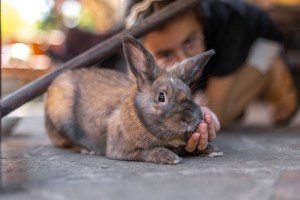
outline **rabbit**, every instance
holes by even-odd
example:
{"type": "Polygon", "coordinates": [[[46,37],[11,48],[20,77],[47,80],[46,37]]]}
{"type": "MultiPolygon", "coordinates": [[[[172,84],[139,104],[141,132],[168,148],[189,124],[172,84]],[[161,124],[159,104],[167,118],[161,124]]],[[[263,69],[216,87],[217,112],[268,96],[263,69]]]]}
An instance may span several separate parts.
{"type": "MultiPolygon", "coordinates": [[[[203,115],[199,107],[195,103],[188,85],[194,76],[201,71],[215,51],[211,50],[195,56],[173,66],[166,68],[159,67],[150,53],[144,48],[140,42],[131,36],[124,36],[122,40],[125,58],[133,75],[135,76],[135,80],[122,73],[108,69],[90,68],[84,68],[66,71],[56,78],[49,86],[45,100],[45,122],[48,135],[56,147],[71,148],[80,152],[81,148],[112,159],[131,161],[141,161],[159,164],[177,164],[183,159],[179,156],[188,154],[184,149],[188,139],[203,119],[203,115]]],[[[195,154],[201,154],[200,150],[195,154]]],[[[206,154],[207,150],[201,153],[206,154]]]]}

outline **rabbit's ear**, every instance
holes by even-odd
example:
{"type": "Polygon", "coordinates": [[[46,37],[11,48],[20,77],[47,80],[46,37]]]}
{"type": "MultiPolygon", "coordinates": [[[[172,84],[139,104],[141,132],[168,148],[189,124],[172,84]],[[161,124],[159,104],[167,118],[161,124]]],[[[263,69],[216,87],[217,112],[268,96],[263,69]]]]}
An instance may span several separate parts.
{"type": "Polygon", "coordinates": [[[137,79],[138,82],[138,86],[141,87],[145,83],[151,83],[157,78],[158,72],[158,67],[157,67],[153,57],[152,56],[136,39],[130,36],[124,36],[123,39],[123,48],[125,56],[126,59],[131,71],[137,79]]]}
{"type": "Polygon", "coordinates": [[[185,60],[180,63],[173,68],[173,74],[174,72],[177,76],[179,78],[185,82],[187,84],[189,84],[191,82],[195,75],[203,71],[204,67],[210,59],[215,52],[214,50],[210,50],[192,57],[185,60]]]}

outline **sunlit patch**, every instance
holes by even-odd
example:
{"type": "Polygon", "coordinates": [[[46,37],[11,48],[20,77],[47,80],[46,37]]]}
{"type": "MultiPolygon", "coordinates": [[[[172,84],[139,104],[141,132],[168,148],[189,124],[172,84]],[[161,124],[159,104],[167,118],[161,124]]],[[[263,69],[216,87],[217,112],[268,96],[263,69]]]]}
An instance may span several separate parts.
{"type": "Polygon", "coordinates": [[[63,14],[64,18],[63,19],[65,25],[69,28],[73,28],[77,26],[79,24],[80,20],[81,6],[80,2],[71,0],[66,0],[62,5],[61,10],[63,14]]]}
{"type": "Polygon", "coordinates": [[[21,0],[4,0],[4,1],[9,3],[15,7],[22,18],[25,22],[31,25],[38,21],[40,19],[47,14],[48,14],[53,7],[54,5],[54,1],[52,0],[25,0],[27,1],[21,0]]]}
{"type": "Polygon", "coordinates": [[[27,45],[20,43],[16,43],[12,45],[9,54],[10,52],[10,57],[22,60],[24,61],[28,59],[32,52],[31,48],[27,45]]]}

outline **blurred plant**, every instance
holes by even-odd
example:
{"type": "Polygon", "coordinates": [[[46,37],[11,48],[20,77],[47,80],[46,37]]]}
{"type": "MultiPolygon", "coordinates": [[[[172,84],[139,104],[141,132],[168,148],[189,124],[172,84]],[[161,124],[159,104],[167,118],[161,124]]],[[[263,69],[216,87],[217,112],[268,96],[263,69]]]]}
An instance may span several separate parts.
{"type": "Polygon", "coordinates": [[[54,0],[38,0],[40,1],[32,0],[25,0],[27,1],[19,0],[1,0],[1,22],[2,34],[4,43],[8,40],[27,41],[35,37],[36,30],[38,29],[37,24],[40,20],[43,20],[45,16],[49,13],[54,4],[54,0]]]}
{"type": "Polygon", "coordinates": [[[47,30],[55,29],[64,27],[71,28],[76,27],[90,32],[97,33],[103,33],[108,31],[116,25],[119,21],[119,16],[120,14],[117,7],[120,0],[110,0],[112,1],[104,0],[79,0],[81,1],[73,0],[56,0],[55,5],[45,18],[39,22],[38,26],[40,29],[47,30]]]}
{"type": "Polygon", "coordinates": [[[109,0],[111,1],[105,0],[81,0],[84,12],[82,17],[81,24],[82,26],[89,27],[89,29],[93,29],[96,32],[101,33],[109,31],[111,28],[118,24],[119,20],[119,15],[117,6],[119,1],[120,0],[109,0]]]}
{"type": "Polygon", "coordinates": [[[2,1],[1,4],[1,22],[2,36],[4,40],[10,37],[14,37],[15,35],[15,31],[19,29],[23,29],[28,25],[22,18],[19,14],[17,9],[7,2],[6,1],[2,1]],[[8,19],[10,20],[5,20],[8,19]]]}

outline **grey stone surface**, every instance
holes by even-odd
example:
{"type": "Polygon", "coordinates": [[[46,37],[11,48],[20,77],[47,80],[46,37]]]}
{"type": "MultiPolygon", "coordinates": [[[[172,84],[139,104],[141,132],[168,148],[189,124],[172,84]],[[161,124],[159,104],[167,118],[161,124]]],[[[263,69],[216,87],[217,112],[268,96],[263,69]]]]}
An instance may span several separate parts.
{"type": "Polygon", "coordinates": [[[2,181],[3,189],[0,199],[53,199],[57,200],[68,199],[110,199],[114,200],[125,199],[155,199],[159,200],[171,199],[175,200],[192,199],[253,200],[278,199],[300,199],[299,193],[300,185],[300,124],[283,128],[271,128],[267,126],[245,126],[221,132],[214,143],[224,152],[224,157],[213,158],[199,157],[184,158],[179,165],[158,165],[149,163],[116,161],[100,156],[78,154],[71,151],[53,147],[44,132],[43,117],[24,117],[10,136],[3,139],[1,160],[2,164],[2,181]]]}

